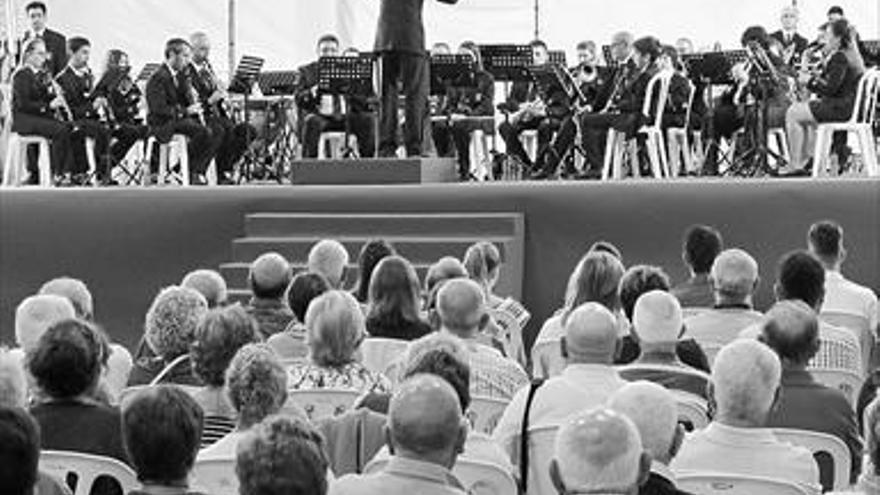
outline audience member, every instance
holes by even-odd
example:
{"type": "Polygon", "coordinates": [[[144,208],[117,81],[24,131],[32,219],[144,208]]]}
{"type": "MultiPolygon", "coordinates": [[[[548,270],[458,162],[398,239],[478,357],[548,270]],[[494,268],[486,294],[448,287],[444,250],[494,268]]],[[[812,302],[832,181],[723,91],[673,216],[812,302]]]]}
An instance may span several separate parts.
{"type": "Polygon", "coordinates": [[[155,381],[162,383],[174,383],[182,385],[201,386],[200,382],[192,373],[189,352],[199,322],[207,311],[207,303],[201,294],[193,290],[175,286],[164,288],[156,297],[146,313],[144,339],[153,357],[148,356],[140,357],[136,362],[129,379],[129,386],[150,384],[155,381]]]}
{"type": "Polygon", "coordinates": [[[593,494],[638,495],[640,486],[647,480],[651,462],[649,455],[642,450],[642,445],[637,428],[627,417],[608,409],[596,408],[579,413],[564,422],[557,433],[552,460],[549,467],[551,480],[560,495],[587,493],[593,494]]]}
{"type": "Polygon", "coordinates": [[[457,258],[450,256],[445,256],[440,259],[429,267],[426,273],[425,280],[425,294],[429,295],[434,293],[438,284],[444,281],[456,278],[468,278],[468,272],[463,263],[457,258]]]}
{"type": "Polygon", "coordinates": [[[125,445],[141,486],[128,495],[152,495],[160,493],[194,495],[198,492],[189,491],[190,472],[193,467],[200,444],[203,428],[203,414],[197,403],[185,392],[173,385],[164,385],[140,391],[126,403],[122,415],[122,427],[125,445]]]}
{"type": "Polygon", "coordinates": [[[305,341],[307,332],[304,324],[306,312],[311,301],[331,289],[328,283],[322,275],[310,272],[304,272],[296,275],[293,279],[287,293],[288,304],[295,317],[284,331],[273,335],[266,341],[280,357],[284,361],[305,360],[308,356],[308,346],[305,341]]]}
{"type": "Polygon", "coordinates": [[[15,322],[15,337],[18,349],[13,350],[15,357],[23,361],[25,353],[35,348],[40,338],[50,327],[59,322],[76,317],[76,311],[70,300],[64,297],[55,295],[36,295],[24,299],[16,309],[15,322]]]}
{"type": "MultiPolygon", "coordinates": [[[[768,427],[790,428],[824,433],[838,437],[850,448],[853,483],[860,472],[862,445],[854,411],[848,400],[841,392],[818,383],[807,369],[808,363],[819,350],[818,319],[810,307],[804,301],[781,301],[770,309],[763,324],[760,339],[776,352],[781,361],[782,367],[780,400],[771,413],[768,422],[768,427]]],[[[834,476],[825,479],[825,475],[834,475],[822,469],[824,488],[831,489],[834,476]]]]}
{"type": "Polygon", "coordinates": [[[865,442],[865,461],[864,468],[856,486],[863,495],[880,495],[880,399],[874,399],[865,408],[863,433],[865,442]]]}
{"type": "Polygon", "coordinates": [[[624,262],[622,253],[618,247],[614,244],[609,241],[604,240],[600,240],[592,244],[590,248],[588,249],[588,253],[597,252],[602,252],[610,254],[623,264],[624,262]]]}
{"type": "Polygon", "coordinates": [[[27,380],[24,369],[21,362],[9,351],[4,348],[0,347],[0,406],[11,407],[18,407],[22,408],[26,407],[28,398],[28,387],[27,380]]]}
{"type": "Polygon", "coordinates": [[[671,465],[674,472],[715,472],[778,479],[797,484],[812,494],[820,489],[818,468],[812,454],[806,449],[779,442],[766,426],[769,415],[778,400],[781,371],[780,359],[765,344],[751,340],[737,340],[723,347],[716,357],[711,377],[710,394],[710,405],[714,407],[714,418],[707,428],[689,434],[671,465]]]}
{"type": "Polygon", "coordinates": [[[63,450],[110,457],[127,462],[120,429],[120,414],[118,409],[103,404],[94,399],[100,377],[104,348],[101,334],[87,321],[70,319],[55,324],[44,333],[33,350],[27,353],[27,366],[40,391],[47,399],[33,406],[30,411],[40,425],[42,448],[52,450],[63,450]]]}
{"type": "Polygon", "coordinates": [[[382,375],[369,370],[358,360],[360,346],[367,334],[363,315],[357,302],[349,293],[337,290],[333,290],[322,295],[312,301],[306,314],[307,342],[310,349],[310,362],[292,365],[289,369],[288,387],[295,390],[325,388],[351,390],[361,393],[372,392],[388,392],[391,388],[390,381],[382,375]]]}
{"type": "Polygon", "coordinates": [[[502,261],[499,249],[493,244],[489,242],[478,242],[468,248],[462,260],[464,266],[471,279],[475,281],[483,287],[487,299],[486,303],[489,308],[494,309],[502,303],[505,299],[494,294],[494,290],[499,278],[501,269],[502,261]]]}
{"type": "Polygon", "coordinates": [[[183,287],[192,289],[202,294],[206,301],[209,309],[225,306],[228,300],[228,291],[225,279],[217,271],[206,269],[200,269],[189,272],[183,279],[180,285],[183,287]]]}
{"type": "Polygon", "coordinates": [[[613,395],[609,401],[609,408],[629,418],[636,425],[644,449],[651,457],[650,473],[647,480],[639,489],[639,495],[687,495],[687,493],[676,488],[676,478],[668,466],[677,454],[684,436],[684,430],[678,422],[678,411],[674,396],[670,391],[656,383],[637,381],[626,385],[613,395]]]}
{"type": "Polygon", "coordinates": [[[423,320],[420,314],[419,293],[419,283],[414,268],[406,259],[398,256],[391,256],[383,259],[375,268],[370,283],[366,325],[369,336],[407,340],[414,340],[433,331],[429,324],[423,320]]]}
{"type": "Polygon", "coordinates": [[[243,495],[326,495],[328,486],[327,479],[328,461],[324,450],[322,437],[306,420],[281,416],[272,416],[257,425],[244,435],[238,445],[236,457],[236,473],[240,484],[238,494],[243,495]]]}
{"type": "Polygon", "coordinates": [[[346,269],[349,262],[349,254],[343,245],[337,241],[333,240],[322,240],[314,245],[309,252],[307,265],[308,271],[320,274],[325,277],[332,288],[342,290],[345,282],[346,269]]]}
{"type": "Polygon", "coordinates": [[[255,260],[251,266],[248,277],[249,287],[253,295],[247,306],[247,310],[257,321],[262,339],[267,339],[273,335],[286,329],[294,317],[285,300],[285,294],[291,281],[291,269],[286,259],[280,254],[272,252],[261,255],[255,260]]]}
{"type": "Polygon", "coordinates": [[[677,298],[668,292],[656,290],[642,295],[636,303],[633,319],[633,333],[638,339],[641,349],[641,353],[638,359],[620,370],[620,376],[629,381],[644,380],[657,383],[669,389],[688,393],[707,399],[708,374],[682,364],[676,353],[676,346],[683,329],[682,322],[682,311],[677,298]]]}
{"type": "Polygon", "coordinates": [[[393,246],[383,239],[375,239],[367,242],[363,245],[358,258],[358,282],[352,293],[361,305],[367,305],[369,298],[369,287],[371,278],[376,266],[383,259],[397,254],[393,246]]]}
{"type": "Polygon", "coordinates": [[[205,385],[192,393],[193,397],[202,409],[205,417],[205,421],[201,447],[205,448],[215,442],[234,429],[236,413],[225,391],[225,373],[230,362],[241,347],[259,340],[257,324],[239,304],[232,306],[210,310],[202,319],[197,327],[190,353],[193,373],[205,385]]]}
{"type": "MultiPolygon", "coordinates": [[[[619,296],[624,314],[628,322],[632,322],[636,302],[643,294],[653,291],[670,291],[670,280],[664,271],[658,267],[643,265],[638,265],[630,268],[626,271],[620,281],[619,288],[619,296]]],[[[676,347],[676,354],[684,364],[701,371],[708,372],[709,367],[708,359],[702,349],[693,338],[679,338],[676,347]]],[[[621,347],[616,359],[615,364],[629,364],[636,360],[641,354],[641,348],[639,342],[634,335],[628,334],[621,337],[621,347]]]]}
{"type": "Polygon", "coordinates": [[[608,398],[626,383],[618,374],[613,365],[613,360],[618,348],[617,319],[605,306],[596,302],[588,302],[578,307],[566,318],[565,333],[561,340],[561,351],[567,364],[560,375],[550,378],[542,384],[534,382],[531,387],[539,386],[536,390],[526,387],[519,390],[505,411],[493,433],[493,437],[499,445],[510,457],[514,465],[520,465],[516,454],[523,429],[523,417],[530,395],[531,401],[528,428],[551,425],[560,425],[566,417],[578,412],[605,404],[608,398]]]}
{"type": "Polygon", "coordinates": [[[463,495],[465,491],[463,486],[451,471],[466,442],[468,427],[462,413],[461,404],[452,386],[440,377],[429,375],[417,375],[404,382],[394,394],[389,407],[388,430],[388,443],[392,457],[382,471],[369,475],[348,475],[339,479],[331,485],[330,493],[334,495],[358,494],[363,495],[391,495],[436,494],[463,495]]]}
{"type": "Polygon", "coordinates": [[[0,482],[4,495],[69,495],[69,491],[53,479],[38,472],[40,453],[40,431],[34,419],[21,408],[7,405],[0,405],[0,482]]]}
{"type": "Polygon", "coordinates": [[[245,432],[266,418],[281,411],[287,400],[287,374],[278,358],[266,344],[247,344],[237,351],[226,370],[225,377],[225,386],[228,399],[237,416],[236,429],[199,453],[199,460],[234,459],[237,444],[245,432]]]}
{"type": "Polygon", "coordinates": [[[687,308],[711,308],[715,303],[714,291],[710,278],[710,271],[716,258],[721,252],[723,248],[723,240],[720,232],[711,226],[703,225],[694,225],[689,228],[685,234],[683,245],[682,259],[688,267],[690,275],[689,279],[675,286],[672,290],[672,294],[678,298],[682,307],[687,308]]]}
{"type": "Polygon", "coordinates": [[[468,358],[472,373],[471,390],[472,395],[477,396],[510,399],[517,391],[528,383],[528,376],[518,363],[501,355],[497,350],[478,342],[479,331],[489,322],[484,292],[476,282],[468,279],[453,279],[443,284],[438,293],[437,308],[441,326],[441,332],[459,337],[464,342],[468,352],[468,358]]]}

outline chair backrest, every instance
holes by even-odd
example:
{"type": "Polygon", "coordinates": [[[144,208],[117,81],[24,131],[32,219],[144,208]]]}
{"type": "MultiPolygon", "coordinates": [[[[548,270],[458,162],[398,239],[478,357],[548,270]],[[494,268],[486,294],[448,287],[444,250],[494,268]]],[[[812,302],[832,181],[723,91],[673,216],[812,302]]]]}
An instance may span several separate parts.
{"type": "Polygon", "coordinates": [[[673,74],[672,70],[663,70],[654,75],[649,82],[647,88],[642,110],[643,115],[647,116],[651,116],[651,110],[656,94],[658,95],[656,99],[656,112],[654,115],[654,120],[651,126],[659,129],[661,127],[662,119],[668,99],[670,82],[673,74]]]}
{"type": "Polygon", "coordinates": [[[816,381],[828,387],[840,390],[846,396],[850,403],[855,406],[860,388],[861,388],[863,380],[860,375],[850,370],[844,369],[809,368],[809,371],[813,376],[816,381]]]}
{"type": "Polygon", "coordinates": [[[480,396],[472,396],[470,406],[467,415],[473,429],[491,436],[493,431],[508,405],[510,401],[496,398],[480,396]]]}
{"type": "Polygon", "coordinates": [[[559,375],[565,367],[566,363],[561,353],[561,345],[559,340],[550,340],[536,343],[533,347],[531,352],[532,360],[532,375],[536,378],[548,378],[559,375]]]}
{"type": "Polygon", "coordinates": [[[318,389],[298,390],[288,390],[288,400],[293,403],[299,405],[305,412],[309,420],[314,421],[328,417],[334,417],[342,414],[351,408],[359,396],[359,392],[351,390],[333,389],[318,389]]]}
{"type": "Polygon", "coordinates": [[[71,489],[73,495],[89,495],[96,480],[101,477],[107,477],[115,479],[125,494],[134,489],[138,486],[136,474],[125,464],[115,459],[104,457],[73,452],[44,450],[40,455],[39,467],[40,471],[50,475],[61,481],[65,481],[71,489]]]}
{"type": "Polygon", "coordinates": [[[677,473],[677,488],[698,495],[809,495],[808,491],[798,485],[786,481],[767,478],[718,473],[691,472],[693,473],[677,473]]]}
{"type": "MultiPolygon", "coordinates": [[[[469,495],[508,495],[517,493],[517,485],[512,475],[504,469],[496,465],[459,457],[452,471],[456,478],[461,481],[469,495]]],[[[372,460],[364,469],[365,474],[376,473],[384,469],[388,462],[387,458],[372,460]]]]}
{"type": "Polygon", "coordinates": [[[863,315],[833,311],[822,311],[819,316],[820,320],[834,326],[850,330],[858,337],[861,348],[862,369],[866,372],[869,370],[871,354],[875,343],[874,331],[870,327],[870,321],[863,315]]]}
{"type": "Polygon", "coordinates": [[[880,94],[880,69],[876,68],[871,68],[864,73],[860,80],[854,105],[854,110],[849,123],[852,124],[871,124],[876,113],[876,109],[878,98],[880,94]]]}
{"type": "Polygon", "coordinates": [[[714,360],[717,355],[725,344],[718,343],[714,342],[699,342],[699,344],[707,358],[710,368],[714,364],[714,360]]]}
{"type": "Polygon", "coordinates": [[[708,406],[707,401],[700,397],[690,393],[678,391],[674,393],[676,404],[678,408],[679,421],[692,429],[690,431],[702,429],[709,425],[708,406]]]}
{"type": "Polygon", "coordinates": [[[238,495],[239,491],[239,482],[235,470],[235,461],[231,459],[215,459],[213,460],[201,460],[196,462],[192,470],[193,486],[196,488],[212,495],[238,495]]]}
{"type": "Polygon", "coordinates": [[[549,473],[549,465],[553,457],[556,435],[559,427],[554,425],[529,428],[529,467],[527,495],[557,495],[557,491],[553,485],[549,473]]]}
{"type": "Polygon", "coordinates": [[[409,344],[408,341],[398,339],[380,338],[371,337],[364,340],[361,345],[362,363],[365,367],[371,371],[384,374],[395,360],[405,352],[409,344]]]}
{"type": "Polygon", "coordinates": [[[683,307],[682,310],[682,316],[684,320],[691,317],[696,316],[711,309],[707,307],[683,307]]]}
{"type": "Polygon", "coordinates": [[[851,455],[847,445],[838,437],[823,433],[798,429],[774,428],[773,432],[778,440],[809,449],[814,456],[821,469],[825,463],[822,459],[829,455],[833,465],[832,469],[833,475],[830,488],[841,491],[850,485],[851,455]]]}

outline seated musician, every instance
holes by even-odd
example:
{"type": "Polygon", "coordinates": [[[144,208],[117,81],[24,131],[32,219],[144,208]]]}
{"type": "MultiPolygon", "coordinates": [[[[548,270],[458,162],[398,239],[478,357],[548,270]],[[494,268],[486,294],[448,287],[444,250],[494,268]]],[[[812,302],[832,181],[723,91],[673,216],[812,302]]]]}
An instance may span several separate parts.
{"type": "MultiPolygon", "coordinates": [[[[56,179],[60,176],[69,175],[72,168],[72,156],[69,152],[72,124],[56,119],[56,112],[65,105],[62,96],[53,94],[51,74],[44,69],[47,53],[45,42],[40,38],[35,38],[25,43],[21,66],[12,76],[12,131],[20,135],[33,135],[45,137],[51,141],[51,164],[53,175],[56,179]]],[[[30,184],[38,184],[39,176],[35,164],[28,163],[29,178],[25,181],[30,184]]]]}
{"type": "Polygon", "coordinates": [[[658,60],[658,69],[672,71],[673,75],[670,80],[669,93],[664,111],[661,125],[664,131],[669,128],[679,128],[686,127],[686,122],[691,86],[687,78],[676,47],[669,45],[663,45],[658,60]]]}
{"type": "MultiPolygon", "coordinates": [[[[568,96],[563,89],[555,85],[542,95],[535,83],[519,81],[513,85],[508,101],[499,107],[508,114],[507,120],[499,126],[499,132],[505,142],[508,155],[518,158],[528,169],[543,168],[542,160],[555,132],[559,129],[562,122],[570,112],[570,104],[568,96]],[[524,130],[538,130],[538,143],[537,150],[538,164],[533,164],[519,138],[524,130]]],[[[530,43],[532,51],[532,62],[535,67],[544,67],[550,64],[548,48],[542,40],[535,40],[530,43]]]]}
{"type": "MultiPolygon", "coordinates": [[[[213,157],[212,140],[212,132],[204,123],[202,106],[194,95],[195,90],[189,77],[187,69],[191,62],[191,45],[185,40],[176,37],[165,44],[165,61],[147,83],[146,92],[148,111],[148,123],[151,133],[155,135],[160,143],[168,143],[176,133],[184,135],[188,138],[188,150],[190,169],[190,180],[192,184],[205,185],[206,181],[204,175],[213,157]]],[[[156,171],[158,161],[154,160],[150,169],[156,171]]],[[[158,152],[152,155],[158,158],[158,152]]]]}
{"type": "Polygon", "coordinates": [[[797,63],[800,59],[802,54],[809,44],[808,40],[797,32],[798,27],[799,13],[798,8],[794,6],[787,6],[782,9],[780,20],[783,28],[770,34],[770,38],[780,44],[782,61],[787,65],[792,65],[797,63]]]}
{"type": "Polygon", "coordinates": [[[476,63],[476,88],[448,88],[444,107],[439,112],[448,119],[433,121],[432,125],[434,142],[439,156],[444,157],[451,156],[451,145],[454,144],[459,163],[459,177],[463,182],[470,178],[470,160],[469,145],[472,132],[479,129],[487,135],[491,135],[494,129],[494,77],[484,70],[479,50],[474,42],[466,41],[459,47],[459,54],[471,57],[476,63]]]}
{"type": "Polygon", "coordinates": [[[206,34],[199,32],[193,34],[190,39],[193,49],[193,62],[190,67],[192,80],[204,110],[205,119],[213,134],[213,144],[215,151],[215,159],[218,175],[218,184],[231,184],[234,166],[241,159],[249,144],[256,137],[256,129],[246,123],[236,124],[232,118],[228,94],[221,84],[210,62],[211,43],[206,34]]]}
{"type": "Polygon", "coordinates": [[[819,123],[847,121],[851,116],[860,79],[865,70],[862,60],[852,48],[853,41],[849,24],[845,19],[840,19],[827,24],[824,51],[826,55],[824,66],[819,74],[800,73],[799,81],[820,98],[815,100],[795,103],[787,111],[786,122],[790,151],[791,165],[781,173],[793,173],[806,169],[812,157],[815,133],[811,132],[819,123]]]}
{"type": "MultiPolygon", "coordinates": [[[[319,62],[315,61],[299,69],[300,77],[296,99],[299,109],[306,115],[303,122],[303,154],[305,158],[318,158],[320,137],[323,132],[343,132],[346,127],[346,118],[350,132],[357,138],[359,157],[364,158],[372,158],[375,154],[375,140],[376,126],[375,117],[370,108],[370,102],[365,97],[353,96],[348,98],[349,108],[344,110],[345,101],[341,95],[322,94],[319,90],[319,62]]],[[[320,38],[317,44],[318,57],[333,57],[339,55],[339,41],[335,35],[325,35],[320,38]]]]}

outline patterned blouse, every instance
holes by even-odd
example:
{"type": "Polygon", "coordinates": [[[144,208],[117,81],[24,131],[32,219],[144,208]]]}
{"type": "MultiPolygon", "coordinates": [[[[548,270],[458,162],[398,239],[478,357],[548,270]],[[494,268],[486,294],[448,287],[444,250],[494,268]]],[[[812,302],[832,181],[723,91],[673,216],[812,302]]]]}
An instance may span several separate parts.
{"type": "Polygon", "coordinates": [[[296,364],[288,368],[288,385],[290,389],[298,390],[319,389],[333,389],[352,390],[362,393],[372,392],[377,393],[390,393],[392,388],[390,380],[383,375],[366,369],[361,363],[353,362],[338,368],[321,367],[311,363],[296,364]]]}

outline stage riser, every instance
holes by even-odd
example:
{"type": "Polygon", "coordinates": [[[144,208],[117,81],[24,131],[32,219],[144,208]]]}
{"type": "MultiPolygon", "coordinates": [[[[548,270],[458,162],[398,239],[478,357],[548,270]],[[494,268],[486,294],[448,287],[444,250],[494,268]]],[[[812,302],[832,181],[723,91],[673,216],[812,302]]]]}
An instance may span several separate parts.
{"type": "Polygon", "coordinates": [[[291,163],[291,182],[295,185],[375,185],[453,183],[458,181],[457,163],[451,158],[414,158],[410,159],[329,160],[299,160],[291,163]]]}
{"type": "MultiPolygon", "coordinates": [[[[247,281],[250,265],[250,263],[237,263],[225,263],[220,265],[220,272],[226,281],[228,286],[233,290],[237,290],[248,292],[246,288],[248,284],[247,281]]],[[[357,265],[349,265],[346,271],[345,276],[346,281],[344,285],[352,288],[356,285],[359,278],[359,271],[357,265]]],[[[414,268],[420,280],[424,280],[424,277],[430,265],[420,264],[416,264],[414,268]]],[[[306,265],[298,263],[292,265],[292,272],[295,274],[306,271],[306,265]]]]}

